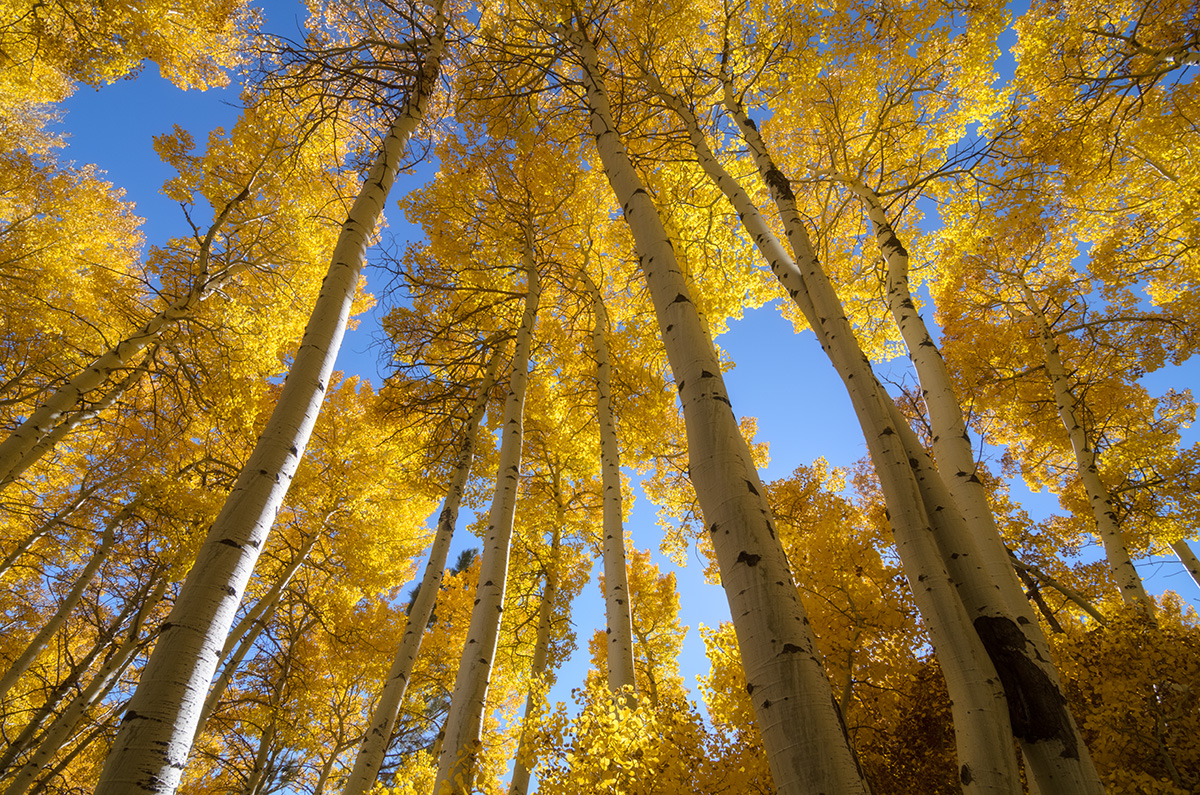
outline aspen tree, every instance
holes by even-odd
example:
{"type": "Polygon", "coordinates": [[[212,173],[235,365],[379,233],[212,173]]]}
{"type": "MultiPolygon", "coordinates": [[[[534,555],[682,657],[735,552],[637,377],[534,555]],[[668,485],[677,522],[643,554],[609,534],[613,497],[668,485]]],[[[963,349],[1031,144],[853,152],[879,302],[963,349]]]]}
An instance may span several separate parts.
{"type": "Polygon", "coordinates": [[[728,197],[750,235],[789,294],[805,314],[846,385],[866,434],[868,445],[887,490],[900,553],[913,583],[914,595],[928,621],[955,697],[963,783],[972,791],[1013,791],[1019,784],[1015,760],[1007,747],[1010,730],[999,680],[944,567],[909,462],[890,400],[885,399],[818,262],[794,207],[790,186],[773,163],[726,77],[724,81],[727,108],[737,123],[778,206],[796,258],[787,254],[745,192],[714,158],[690,109],[657,87],[684,122],[701,166],[728,197]],[[819,313],[813,303],[823,300],[819,313]]]}
{"type": "MultiPolygon", "coordinates": [[[[554,614],[555,601],[558,596],[560,555],[562,528],[565,518],[565,509],[556,475],[555,489],[556,510],[548,561],[545,565],[544,582],[538,614],[538,625],[530,671],[530,681],[536,683],[545,677],[548,665],[548,654],[554,614]]],[[[514,760],[512,777],[508,791],[509,795],[527,795],[532,767],[535,761],[532,732],[528,730],[528,720],[536,708],[537,692],[531,687],[527,696],[517,753],[514,760]]]]}
{"type": "MultiPolygon", "coordinates": [[[[46,722],[52,720],[73,691],[86,687],[84,683],[95,662],[102,659],[106,653],[111,654],[115,641],[128,617],[147,606],[140,601],[147,589],[137,589],[105,629],[98,629],[96,636],[89,649],[72,663],[69,671],[50,687],[44,688],[41,694],[42,704],[31,711],[24,711],[28,716],[19,733],[15,732],[15,721],[8,724],[14,728],[15,736],[9,740],[0,758],[0,771],[7,771],[19,766],[13,763],[40,741],[39,734],[46,722]]],[[[9,699],[5,704],[19,704],[21,699],[9,699]]],[[[7,717],[11,720],[14,715],[11,711],[7,717]]]]}
{"type": "Polygon", "coordinates": [[[434,6],[434,27],[417,81],[388,132],[344,224],[312,316],[274,412],[218,518],[213,525],[142,674],[100,778],[97,795],[176,791],[188,755],[205,693],[215,671],[218,650],[222,646],[247,583],[316,420],[346,325],[363,263],[368,239],[378,222],[407,145],[428,106],[437,79],[445,36],[445,19],[439,6],[434,6]]]}
{"type": "Polygon", "coordinates": [[[410,607],[403,634],[358,753],[343,792],[347,795],[361,795],[374,786],[404,698],[425,630],[433,613],[440,588],[463,494],[474,459],[478,435],[500,363],[502,348],[498,347],[491,356],[482,374],[474,403],[461,434],[462,440],[424,572],[416,598],[410,607]]]}
{"type": "Polygon", "coordinates": [[[1084,486],[1093,517],[1111,570],[1116,579],[1123,600],[1152,618],[1154,611],[1153,603],[1131,559],[1113,507],[1111,496],[1099,476],[1097,459],[1082,422],[1078,404],[1059,350],[1058,343],[1039,302],[1023,275],[1015,274],[1015,279],[1026,306],[1033,318],[1044,355],[1045,370],[1052,387],[1059,415],[1070,440],[1079,476],[1084,486]]]}
{"type": "Polygon", "coordinates": [[[573,27],[560,30],[578,57],[591,130],[609,183],[633,235],[682,404],[688,432],[690,470],[720,564],[723,583],[743,651],[747,675],[776,786],[781,793],[823,792],[865,793],[867,789],[844,734],[844,730],[793,584],[792,573],[778,540],[758,476],[731,409],[715,352],[699,317],[662,222],[616,131],[596,48],[582,20],[572,20],[573,27]]]}
{"type": "Polygon", "coordinates": [[[113,515],[105,525],[100,543],[64,598],[53,616],[45,622],[20,656],[13,662],[0,680],[0,702],[6,701],[9,693],[18,680],[29,668],[52,638],[63,626],[106,560],[112,552],[116,543],[116,529],[133,516],[139,505],[140,499],[135,498],[113,515]]]}
{"type": "Polygon", "coordinates": [[[210,718],[218,706],[241,663],[271,619],[288,584],[307,559],[321,534],[315,530],[307,538],[291,562],[271,587],[230,631],[218,656],[217,666],[224,666],[207,693],[194,731],[193,744],[201,737],[210,718]]]}
{"type": "Polygon", "coordinates": [[[39,739],[33,754],[22,764],[3,795],[24,795],[34,784],[39,774],[47,770],[55,757],[68,740],[87,710],[99,703],[117,686],[122,675],[133,662],[138,652],[148,644],[150,638],[142,637],[142,629],[147,618],[158,605],[169,582],[165,572],[157,577],[157,582],[146,595],[140,609],[127,630],[125,639],[109,656],[84,688],[79,691],[53,720],[39,739]]]}
{"type": "Polygon", "coordinates": [[[605,596],[608,647],[607,651],[608,685],[614,693],[625,687],[635,688],[634,663],[630,599],[626,565],[619,448],[611,395],[611,368],[608,343],[608,317],[602,293],[585,271],[581,271],[583,282],[592,296],[593,306],[592,348],[596,363],[597,411],[600,434],[603,501],[602,525],[605,596]]]}
{"type": "Polygon", "coordinates": [[[534,246],[533,220],[530,216],[525,222],[523,255],[527,284],[524,308],[517,336],[502,423],[503,431],[493,499],[489,511],[474,606],[445,725],[433,792],[439,795],[473,792],[489,683],[501,624],[521,458],[525,393],[541,288],[534,246]]]}
{"type": "MultiPolygon", "coordinates": [[[[1066,705],[1066,696],[1051,658],[1047,642],[1022,593],[987,499],[960,404],[943,357],[915,305],[908,286],[909,254],[890,224],[878,195],[859,179],[843,179],[864,203],[887,268],[887,301],[917,371],[930,422],[937,472],[929,474],[926,481],[947,487],[949,499],[940,501],[962,510],[965,527],[952,521],[939,524],[938,543],[966,604],[996,666],[1009,699],[1019,693],[1027,713],[1013,726],[1031,769],[1028,774],[1043,786],[1065,791],[1070,786],[1086,787],[1082,791],[1099,791],[1100,784],[1085,743],[1066,705]]],[[[910,449],[919,448],[919,442],[900,425],[910,449]]]]}
{"type": "Polygon", "coordinates": [[[1170,543],[1170,547],[1177,556],[1189,574],[1196,583],[1200,586],[1200,560],[1185,539],[1181,539],[1170,543]]]}
{"type": "MultiPolygon", "coordinates": [[[[0,489],[11,483],[48,451],[49,445],[38,444],[56,432],[60,438],[88,415],[71,416],[90,393],[104,385],[114,374],[130,367],[143,351],[170,329],[191,316],[202,302],[217,292],[240,272],[249,268],[251,263],[240,263],[210,274],[209,259],[214,241],[236,206],[250,196],[248,185],[219,212],[203,240],[197,265],[198,275],[190,291],[171,302],[132,334],[91,362],[28,416],[0,445],[0,489]]],[[[128,376],[120,382],[121,390],[112,390],[99,402],[110,404],[136,380],[128,376]]]]}

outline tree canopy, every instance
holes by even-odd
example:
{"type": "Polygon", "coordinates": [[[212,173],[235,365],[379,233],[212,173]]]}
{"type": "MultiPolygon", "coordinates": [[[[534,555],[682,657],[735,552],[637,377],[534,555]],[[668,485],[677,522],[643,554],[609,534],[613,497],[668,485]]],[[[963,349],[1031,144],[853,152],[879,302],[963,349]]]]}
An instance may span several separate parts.
{"type": "Polygon", "coordinates": [[[1192,4],[1153,0],[1000,4],[640,0],[625,3],[326,0],[289,10],[304,30],[288,33],[250,0],[198,0],[190,4],[9,3],[0,7],[0,697],[0,785],[7,795],[31,793],[621,793],[1027,793],[1188,795],[1200,791],[1200,625],[1195,604],[1147,575],[1167,556],[1200,586],[1200,448],[1189,381],[1200,336],[1200,11],[1192,4]],[[221,128],[155,130],[154,151],[171,172],[158,207],[139,206],[71,150],[67,97],[155,69],[181,91],[237,86],[237,119],[221,128]],[[782,316],[789,326],[749,342],[774,371],[746,385],[788,419],[785,435],[763,434],[736,398],[737,357],[720,347],[746,314],[782,316]],[[375,339],[382,380],[337,364],[346,333],[375,339]],[[833,426],[831,402],[850,406],[842,441],[809,462],[789,448],[833,426]],[[142,228],[145,210],[175,214],[184,233],[159,241],[142,228]],[[814,360],[836,374],[836,387],[815,388],[814,360]],[[1053,510],[1018,495],[1043,490],[1058,498],[1053,510]],[[772,455],[794,471],[767,479],[772,455]]]}

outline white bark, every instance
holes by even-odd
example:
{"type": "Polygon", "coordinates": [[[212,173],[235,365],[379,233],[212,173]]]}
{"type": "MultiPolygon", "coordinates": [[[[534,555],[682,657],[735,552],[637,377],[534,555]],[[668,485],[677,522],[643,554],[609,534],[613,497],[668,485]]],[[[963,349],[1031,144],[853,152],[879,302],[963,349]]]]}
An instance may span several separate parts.
{"type": "Polygon", "coordinates": [[[1038,335],[1043,350],[1046,372],[1052,387],[1061,421],[1069,437],[1077,467],[1109,566],[1115,578],[1124,602],[1141,610],[1148,616],[1154,616],[1154,605],[1129,554],[1124,536],[1119,527],[1109,492],[1099,477],[1097,457],[1088,438],[1060,351],[1057,340],[1034,293],[1022,276],[1017,276],[1018,284],[1028,310],[1036,322],[1038,335]]]}
{"type": "MultiPolygon", "coordinates": [[[[547,671],[549,643],[552,631],[554,606],[559,584],[558,570],[561,540],[561,530],[565,516],[565,509],[556,483],[557,514],[551,542],[550,557],[545,573],[545,583],[539,610],[539,620],[530,672],[530,683],[542,681],[547,671]]],[[[508,795],[527,795],[531,772],[534,762],[531,733],[527,730],[526,721],[535,708],[535,692],[532,688],[527,696],[522,727],[508,795]]]]}
{"type": "MultiPolygon", "coordinates": [[[[724,172],[716,183],[732,198],[745,226],[792,299],[803,312],[846,387],[859,420],[885,496],[895,540],[915,600],[931,636],[951,698],[960,768],[960,780],[966,793],[1021,793],[1019,772],[1011,741],[1013,735],[1008,706],[997,672],[945,566],[914,470],[914,455],[902,436],[907,429],[873,372],[854,335],[837,294],[816,257],[787,179],[773,162],[755,126],[737,100],[731,85],[725,80],[725,106],[738,125],[779,212],[795,259],[790,258],[753,207],[748,195],[724,172]]],[[[715,159],[708,151],[705,168],[714,174],[715,159]]]]}
{"type": "Polygon", "coordinates": [[[343,791],[344,795],[363,795],[374,786],[396,723],[406,690],[424,634],[434,609],[444,574],[461,500],[472,466],[479,433],[500,362],[502,347],[498,347],[487,365],[462,436],[462,444],[439,519],[422,580],[406,621],[406,627],[359,751],[343,791]]]}
{"type": "Polygon", "coordinates": [[[142,608],[130,626],[125,640],[103,665],[84,689],[74,697],[44,732],[33,755],[17,770],[15,777],[5,791],[4,795],[23,795],[34,783],[39,775],[49,769],[57,753],[67,742],[88,709],[103,699],[118,683],[121,676],[133,660],[137,652],[147,641],[139,636],[146,617],[162,597],[168,582],[165,573],[144,602],[142,608]]]}
{"type": "Polygon", "coordinates": [[[630,595],[628,585],[622,501],[619,446],[611,400],[611,367],[607,340],[608,318],[602,295],[596,284],[584,272],[583,279],[593,298],[593,350],[596,362],[597,408],[600,442],[603,500],[602,512],[603,558],[605,590],[608,682],[610,690],[616,692],[625,687],[636,688],[630,595]]]}
{"type": "Polygon", "coordinates": [[[140,499],[135,499],[108,520],[104,529],[101,542],[89,561],[78,575],[71,589],[65,597],[54,615],[46,622],[20,655],[10,666],[0,681],[0,703],[4,703],[11,689],[34,662],[46,645],[63,626],[102,566],[114,549],[116,540],[116,529],[129,518],[140,503],[140,499]]]}
{"type": "MultiPolygon", "coordinates": [[[[36,409],[0,445],[0,490],[12,483],[54,445],[45,443],[50,435],[53,441],[61,440],[70,430],[102,409],[76,411],[88,394],[104,385],[113,374],[129,367],[143,350],[155,342],[168,330],[193,314],[200,304],[236,276],[250,267],[250,263],[237,263],[215,274],[208,274],[208,262],[213,241],[237,204],[249,197],[248,187],[225,206],[210,228],[200,248],[198,267],[199,275],[189,292],[172,302],[133,333],[91,362],[36,409]]],[[[112,390],[98,403],[107,407],[141,375],[123,379],[118,389],[112,390]]]]}
{"type": "Polygon", "coordinates": [[[534,257],[532,229],[526,228],[525,255],[528,285],[523,314],[517,338],[503,420],[503,435],[498,463],[494,497],[490,507],[475,601],[446,721],[433,793],[440,795],[465,795],[474,791],[477,760],[481,750],[483,717],[492,667],[500,631],[520,469],[523,435],[523,412],[533,334],[540,295],[540,280],[534,257]]]}
{"type": "Polygon", "coordinates": [[[312,315],[276,407],[202,547],[142,675],[101,775],[96,795],[133,795],[137,793],[174,793],[182,775],[205,694],[215,672],[220,651],[254,567],[316,421],[344,332],[364,261],[368,238],[376,227],[408,141],[420,121],[436,82],[444,40],[444,18],[437,8],[438,31],[431,42],[417,86],[384,139],[380,151],[344,224],[312,315]]]}
{"type": "Polygon", "coordinates": [[[867,793],[867,788],[852,752],[775,527],[752,457],[734,417],[713,345],[689,295],[689,289],[657,211],[616,131],[595,47],[581,30],[569,34],[582,62],[582,73],[591,128],[610,185],[634,238],[683,409],[689,447],[690,473],[713,543],[736,632],[751,698],[778,793],[867,793]]]}
{"type": "Polygon", "coordinates": [[[1012,727],[1026,757],[1027,775],[1045,790],[1068,795],[1097,795],[1104,790],[1083,738],[1066,705],[1066,698],[1046,639],[1015,574],[979,477],[971,441],[948,369],[916,307],[908,285],[909,254],[891,227],[878,196],[859,179],[846,180],[865,204],[887,267],[887,301],[917,370],[933,433],[933,449],[938,467],[932,466],[912,431],[893,406],[893,420],[904,437],[943,558],[1004,686],[1006,700],[1019,702],[1023,709],[1010,709],[1012,727]]]}
{"type": "Polygon", "coordinates": [[[193,737],[193,744],[200,739],[211,717],[245,657],[261,634],[269,624],[284,590],[305,561],[319,537],[319,531],[314,531],[304,542],[294,558],[268,591],[231,630],[219,654],[217,665],[225,664],[215,682],[210,686],[198,719],[193,737]]]}
{"type": "Polygon", "coordinates": [[[33,446],[24,453],[0,483],[0,488],[20,478],[24,473],[58,445],[69,434],[81,425],[94,419],[112,407],[123,394],[143,377],[149,369],[144,364],[154,356],[158,346],[154,346],[143,358],[143,363],[129,369],[126,375],[95,402],[86,404],[62,418],[57,425],[41,436],[33,446]]]}
{"type": "Polygon", "coordinates": [[[1169,545],[1198,586],[1200,586],[1200,561],[1188,543],[1183,539],[1173,542],[1169,545]]]}

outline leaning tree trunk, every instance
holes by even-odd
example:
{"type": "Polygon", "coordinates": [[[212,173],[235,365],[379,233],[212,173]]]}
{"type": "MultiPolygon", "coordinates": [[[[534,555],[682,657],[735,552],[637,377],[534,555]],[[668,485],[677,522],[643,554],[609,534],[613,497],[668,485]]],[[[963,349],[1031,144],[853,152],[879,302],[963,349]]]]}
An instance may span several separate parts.
{"type": "Polygon", "coordinates": [[[608,317],[600,289],[584,271],[582,277],[593,298],[593,350],[596,361],[597,409],[600,441],[603,499],[602,518],[604,579],[605,587],[608,684],[611,691],[616,692],[624,688],[636,689],[630,596],[628,584],[622,500],[619,447],[611,396],[611,367],[608,344],[608,317]]]}
{"type": "Polygon", "coordinates": [[[141,637],[141,630],[147,616],[161,599],[168,583],[168,576],[163,572],[154,588],[142,602],[142,607],[129,627],[125,640],[101,667],[85,688],[78,693],[47,728],[30,758],[17,770],[17,774],[5,791],[3,795],[24,795],[37,779],[38,775],[48,770],[60,749],[65,745],[88,710],[94,705],[101,702],[117,685],[122,675],[132,662],[137,652],[148,643],[150,639],[141,637]]]}
{"type": "Polygon", "coordinates": [[[560,556],[561,534],[565,513],[560,491],[556,482],[556,493],[557,513],[552,535],[550,558],[545,570],[545,583],[539,609],[539,620],[530,672],[531,688],[527,696],[524,712],[524,717],[508,795],[527,795],[532,766],[535,762],[533,746],[533,733],[529,731],[526,724],[535,707],[535,700],[539,695],[533,687],[535,683],[543,681],[548,667],[549,645],[553,627],[554,604],[557,596],[559,579],[558,569],[560,556]]]}
{"type": "Polygon", "coordinates": [[[1080,411],[1063,362],[1057,340],[1034,293],[1022,276],[1018,278],[1018,285],[1028,309],[1037,324],[1038,337],[1044,352],[1045,368],[1051,384],[1060,418],[1070,440],[1078,474],[1083,485],[1111,572],[1115,578],[1124,602],[1139,609],[1148,617],[1154,617],[1154,605],[1133,563],[1123,534],[1120,530],[1109,492],[1099,476],[1097,457],[1087,437],[1080,411]]]}
{"type": "Polygon", "coordinates": [[[287,585],[304,563],[320,535],[319,531],[314,530],[303,543],[293,559],[268,591],[230,631],[219,653],[216,665],[223,668],[209,689],[197,720],[193,736],[193,745],[200,739],[210,719],[244,659],[271,620],[287,585]]]}
{"type": "MultiPolygon", "coordinates": [[[[859,179],[846,180],[864,202],[886,264],[888,304],[917,371],[931,426],[936,469],[931,468],[925,455],[915,455],[917,474],[946,565],[957,584],[975,627],[994,662],[1008,698],[1018,697],[1022,709],[1010,709],[1013,729],[1025,754],[1029,775],[1046,791],[1084,795],[1102,793],[1103,787],[1084,740],[1066,704],[1066,698],[1045,637],[1020,586],[981,482],[964,416],[945,362],[915,305],[909,287],[909,255],[888,220],[878,196],[859,179]],[[938,505],[948,506],[948,511],[935,510],[938,505]]],[[[912,450],[921,445],[900,418],[897,423],[912,450]]]]}
{"type": "Polygon", "coordinates": [[[503,420],[503,435],[497,469],[495,493],[490,508],[474,605],[443,733],[443,740],[433,792],[439,795],[464,795],[474,791],[474,781],[481,744],[482,724],[492,666],[500,631],[519,476],[523,433],[523,415],[529,363],[540,293],[540,280],[536,265],[532,227],[527,225],[524,255],[528,284],[521,324],[518,332],[503,420]]]}
{"type": "Polygon", "coordinates": [[[1200,561],[1185,539],[1181,539],[1170,543],[1170,547],[1175,553],[1196,584],[1200,587],[1200,561]]]}
{"type": "Polygon", "coordinates": [[[447,557],[454,531],[461,500],[472,466],[479,431],[495,381],[496,372],[500,363],[502,347],[497,347],[487,365],[463,433],[461,446],[430,550],[424,574],[406,621],[406,627],[353,767],[343,791],[344,795],[363,795],[375,785],[399,712],[420,646],[434,608],[445,570],[447,557]]]}
{"type": "MultiPolygon", "coordinates": [[[[3,772],[13,768],[13,762],[35,743],[44,724],[59,711],[63,700],[81,688],[86,675],[96,660],[105,652],[109,651],[123,624],[129,616],[145,610],[144,600],[137,594],[133,594],[106,628],[98,632],[89,649],[72,664],[70,670],[54,686],[45,689],[42,702],[31,714],[19,734],[9,741],[0,758],[0,779],[3,779],[3,772]]],[[[10,729],[15,731],[16,723],[10,716],[10,729]]]]}
{"type": "Polygon", "coordinates": [[[172,302],[132,334],[91,362],[36,409],[0,445],[0,490],[11,484],[54,445],[46,441],[57,442],[76,426],[112,403],[141,376],[140,372],[122,380],[116,389],[109,391],[92,410],[77,410],[88,394],[101,387],[117,372],[129,368],[143,351],[158,340],[166,331],[192,316],[203,301],[218,291],[233,278],[250,267],[249,263],[239,263],[214,274],[209,274],[208,265],[213,243],[235,206],[250,196],[248,186],[225,206],[214,221],[201,245],[199,255],[199,276],[188,293],[172,302]]]}
{"type": "Polygon", "coordinates": [[[109,519],[103,532],[101,543],[76,579],[72,587],[54,614],[42,627],[23,652],[10,666],[0,681],[0,703],[5,703],[10,690],[33,663],[49,641],[63,626],[106,560],[114,549],[116,541],[116,529],[132,516],[140,502],[140,498],[136,498],[109,519]]]}
{"type": "Polygon", "coordinates": [[[753,124],[729,94],[727,102],[778,205],[797,259],[793,260],[780,244],[747,194],[713,156],[691,110],[660,88],[660,92],[685,122],[700,164],[733,204],[746,229],[789,294],[805,314],[850,393],[884,489],[897,542],[916,599],[937,648],[952,696],[963,783],[968,792],[1018,793],[1020,788],[1015,756],[1011,751],[1007,712],[995,672],[973,628],[941,560],[904,447],[890,414],[891,401],[886,402],[837,300],[808,243],[807,233],[796,214],[789,186],[769,158],[753,124]],[[802,273],[796,261],[804,261],[808,269],[802,273]]]}
{"type": "Polygon", "coordinates": [[[313,313],[273,413],[198,554],[135,691],[101,775],[96,795],[133,795],[137,793],[173,793],[178,786],[189,753],[201,705],[216,668],[218,654],[231,625],[247,583],[303,453],[321,405],[346,326],[370,235],[375,230],[410,136],[420,122],[436,82],[444,41],[445,20],[437,7],[437,32],[429,47],[417,85],[384,140],[379,153],[345,221],[313,313]]]}
{"type": "Polygon", "coordinates": [[[781,543],[753,461],[732,411],[713,344],[701,320],[663,224],[616,131],[595,45],[581,28],[568,33],[580,57],[591,129],[610,186],[633,236],[684,413],[689,449],[690,473],[714,547],[742,655],[744,670],[775,786],[780,793],[866,793],[868,789],[848,741],[781,543]]]}

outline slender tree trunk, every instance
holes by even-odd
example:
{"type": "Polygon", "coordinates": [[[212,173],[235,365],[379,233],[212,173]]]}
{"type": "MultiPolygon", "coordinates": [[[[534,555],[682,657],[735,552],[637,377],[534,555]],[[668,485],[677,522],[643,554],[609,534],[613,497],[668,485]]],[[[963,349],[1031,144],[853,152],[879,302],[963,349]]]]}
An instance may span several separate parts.
{"type": "Polygon", "coordinates": [[[78,756],[92,744],[100,735],[109,731],[109,724],[122,713],[128,702],[120,704],[105,716],[74,745],[71,750],[60,759],[41,779],[37,780],[30,791],[31,795],[35,795],[47,791],[50,782],[55,780],[74,760],[78,756]]]}
{"type": "MultiPolygon", "coordinates": [[[[565,518],[565,508],[562,502],[561,493],[556,482],[557,517],[552,536],[549,561],[545,571],[545,583],[539,610],[539,621],[531,667],[531,684],[543,681],[548,667],[548,653],[553,621],[554,604],[558,590],[559,577],[558,570],[560,555],[561,531],[565,518]]],[[[525,723],[535,708],[536,691],[531,687],[526,700],[523,722],[508,795],[527,795],[532,766],[536,762],[532,745],[533,739],[532,733],[527,731],[525,723]]]]}
{"type": "Polygon", "coordinates": [[[1152,618],[1155,611],[1154,605],[1130,557],[1124,536],[1119,527],[1109,492],[1099,477],[1097,457],[1090,444],[1059,348],[1057,340],[1034,293],[1022,276],[1017,276],[1018,284],[1029,312],[1035,320],[1044,355],[1046,371],[1051,383],[1061,421],[1068,434],[1074,455],[1079,476],[1084,488],[1108,562],[1126,604],[1137,608],[1152,618]]]}
{"type": "MultiPolygon", "coordinates": [[[[0,490],[9,485],[51,448],[53,444],[38,444],[54,433],[56,441],[97,411],[75,411],[88,394],[101,387],[117,372],[128,368],[143,351],[158,340],[164,332],[194,314],[200,304],[238,274],[250,267],[249,263],[235,264],[212,276],[207,272],[212,243],[236,205],[247,199],[250,195],[248,186],[225,207],[213,222],[201,246],[199,256],[199,275],[189,292],[171,303],[137,330],[83,368],[77,375],[53,394],[0,444],[0,490]]],[[[110,405],[141,376],[139,371],[136,377],[124,378],[117,389],[104,396],[100,403],[110,405]]]]}
{"type": "Polygon", "coordinates": [[[153,590],[144,601],[141,609],[128,630],[126,639],[104,664],[88,684],[53,721],[43,734],[34,753],[18,770],[16,776],[5,791],[4,795],[23,795],[32,786],[39,775],[49,769],[55,756],[66,744],[80,721],[92,706],[102,701],[115,686],[136,655],[149,641],[140,637],[145,618],[161,599],[168,582],[164,572],[153,590]]]}
{"type": "Polygon", "coordinates": [[[136,596],[127,601],[120,612],[106,629],[98,633],[94,643],[81,658],[76,660],[67,674],[46,692],[43,702],[34,710],[17,736],[8,744],[0,758],[0,780],[4,779],[2,771],[9,771],[14,761],[34,743],[44,723],[53,716],[69,693],[79,689],[84,678],[97,658],[111,646],[126,618],[141,605],[141,600],[136,596]]]}
{"type": "Polygon", "coordinates": [[[253,647],[257,639],[270,623],[284,590],[305,561],[319,537],[319,531],[314,531],[305,541],[287,568],[268,591],[230,632],[219,654],[217,665],[225,664],[219,675],[208,691],[195,728],[192,744],[200,739],[211,717],[245,657],[253,647]]]}
{"type": "Polygon", "coordinates": [[[474,791],[474,782],[481,745],[482,722],[493,661],[500,631],[519,478],[523,435],[523,414],[529,363],[540,296],[540,280],[535,259],[532,221],[526,229],[525,261],[528,283],[523,314],[517,338],[503,420],[503,431],[494,497],[490,507],[475,601],[444,729],[437,774],[433,791],[437,795],[465,795],[474,791]]]}
{"type": "Polygon", "coordinates": [[[999,681],[941,560],[905,448],[891,415],[894,405],[885,396],[858,345],[835,294],[811,249],[806,230],[798,217],[788,182],[771,161],[756,129],[727,86],[727,107],[738,123],[780,211],[796,260],[785,251],[745,192],[713,156],[689,108],[667,97],[686,124],[700,164],[733,204],[744,225],[793,300],[801,308],[847,387],[883,486],[896,539],[915,598],[933,638],[952,697],[963,782],[967,792],[1018,793],[1020,788],[1016,759],[1011,750],[1009,722],[999,681]]]}
{"type": "MultiPolygon", "coordinates": [[[[936,469],[926,458],[919,441],[896,411],[895,420],[913,456],[914,468],[947,567],[1004,686],[1014,733],[1020,740],[1030,776],[1048,791],[1096,795],[1104,791],[1084,740],[1066,704],[1066,698],[1045,637],[1020,586],[979,477],[970,437],[950,375],[938,348],[916,308],[908,285],[909,254],[891,227],[878,196],[859,179],[846,180],[864,202],[887,267],[888,305],[903,337],[918,374],[931,425],[936,469]]],[[[1035,588],[1030,594],[1041,599],[1035,588]]]]}
{"type": "Polygon", "coordinates": [[[443,577],[462,497],[474,458],[479,430],[484,417],[501,358],[502,347],[498,347],[487,364],[470,414],[463,431],[462,444],[439,519],[422,580],[407,618],[405,630],[358,754],[343,791],[345,795],[363,795],[374,786],[394,729],[421,642],[433,612],[443,577]]]}
{"type": "Polygon", "coordinates": [[[1101,626],[1107,626],[1107,620],[1086,597],[1038,568],[1021,561],[1010,551],[1013,566],[1019,572],[1028,574],[1041,583],[1054,589],[1079,607],[1101,626]]]}
{"type": "Polygon", "coordinates": [[[101,567],[116,546],[116,528],[129,519],[140,503],[140,499],[135,499],[108,520],[103,533],[101,543],[76,579],[73,585],[56,612],[42,627],[0,680],[0,703],[5,702],[10,691],[33,663],[54,635],[62,628],[92,582],[101,567]]]}
{"type": "Polygon", "coordinates": [[[1193,579],[1200,586],[1200,561],[1185,539],[1181,539],[1170,543],[1170,546],[1193,579]]]}
{"type": "Polygon", "coordinates": [[[14,567],[17,560],[32,548],[35,543],[63,523],[103,486],[108,484],[111,479],[106,479],[81,489],[49,519],[41,524],[38,528],[21,540],[0,562],[0,580],[14,567]]]}
{"type": "Polygon", "coordinates": [[[603,498],[602,519],[604,575],[607,630],[607,674],[610,691],[616,692],[626,687],[636,690],[631,610],[627,571],[622,499],[619,446],[611,398],[611,368],[607,338],[608,332],[608,318],[602,295],[597,286],[585,272],[582,277],[593,298],[593,350],[596,361],[597,408],[600,442],[603,498]]]}
{"type": "Polygon", "coordinates": [[[581,25],[568,33],[580,57],[590,125],[607,178],[633,236],[683,408],[689,448],[690,474],[712,539],[741,652],[747,682],[776,788],[779,793],[866,793],[868,789],[849,744],[781,543],[753,461],[733,414],[713,344],[701,320],[663,224],[622,143],[614,123],[595,46],[581,25]]]}
{"type": "Polygon", "coordinates": [[[437,28],[415,89],[383,141],[381,149],[344,224],[313,313],[274,412],[201,549],[138,684],[100,778],[96,795],[134,795],[138,793],[174,793],[189,753],[203,699],[215,671],[217,659],[258,556],[265,542],[315,423],[346,326],[364,260],[367,243],[378,222],[408,140],[421,119],[436,82],[444,41],[445,19],[437,7],[437,28]]]}

